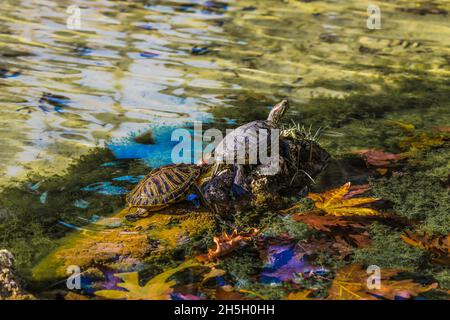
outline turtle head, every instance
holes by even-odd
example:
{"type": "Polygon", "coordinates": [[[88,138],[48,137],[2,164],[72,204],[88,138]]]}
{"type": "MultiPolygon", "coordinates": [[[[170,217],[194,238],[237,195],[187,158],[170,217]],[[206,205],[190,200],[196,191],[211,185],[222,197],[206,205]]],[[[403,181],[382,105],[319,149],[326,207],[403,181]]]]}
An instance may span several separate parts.
{"type": "Polygon", "coordinates": [[[282,100],[282,101],[275,105],[272,109],[269,115],[267,120],[271,122],[273,126],[274,127],[278,127],[284,114],[288,109],[289,108],[289,104],[288,100],[282,100]]]}

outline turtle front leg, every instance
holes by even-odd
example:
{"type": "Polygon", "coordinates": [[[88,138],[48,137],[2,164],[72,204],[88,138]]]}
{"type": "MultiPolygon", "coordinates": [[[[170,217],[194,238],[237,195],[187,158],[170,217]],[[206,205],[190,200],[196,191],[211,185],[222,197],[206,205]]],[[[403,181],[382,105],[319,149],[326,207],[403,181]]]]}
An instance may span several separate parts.
{"type": "Polygon", "coordinates": [[[249,192],[246,188],[245,178],[244,173],[244,165],[240,164],[237,164],[234,166],[235,170],[235,174],[232,186],[231,187],[232,194],[237,198],[248,194],[249,192]]]}
{"type": "Polygon", "coordinates": [[[148,212],[146,209],[142,208],[137,208],[137,209],[134,213],[128,214],[125,217],[128,221],[133,222],[134,222],[140,219],[140,218],[144,218],[148,213],[148,212]]]}

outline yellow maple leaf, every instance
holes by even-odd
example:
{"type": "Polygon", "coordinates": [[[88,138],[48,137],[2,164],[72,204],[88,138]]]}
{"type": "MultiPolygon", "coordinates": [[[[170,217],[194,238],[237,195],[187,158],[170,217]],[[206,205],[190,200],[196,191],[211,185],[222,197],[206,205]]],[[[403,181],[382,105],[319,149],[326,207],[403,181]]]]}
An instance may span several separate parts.
{"type": "Polygon", "coordinates": [[[351,183],[347,181],[347,183],[338,188],[332,189],[320,194],[314,193],[309,193],[307,197],[312,200],[313,200],[316,208],[324,212],[328,215],[341,216],[358,215],[362,216],[373,215],[377,215],[381,214],[375,209],[362,207],[357,206],[370,203],[381,200],[377,198],[368,197],[348,198],[344,198],[350,189],[351,183]]]}
{"type": "Polygon", "coordinates": [[[156,276],[147,282],[144,286],[140,286],[138,273],[134,272],[117,274],[115,276],[123,280],[123,282],[116,285],[127,290],[128,291],[114,290],[100,290],[95,292],[96,295],[102,297],[110,299],[142,300],[170,300],[170,295],[173,291],[172,287],[177,283],[173,280],[167,281],[171,276],[178,272],[191,267],[200,266],[200,264],[191,260],[189,260],[177,267],[168,270],[156,276]]]}

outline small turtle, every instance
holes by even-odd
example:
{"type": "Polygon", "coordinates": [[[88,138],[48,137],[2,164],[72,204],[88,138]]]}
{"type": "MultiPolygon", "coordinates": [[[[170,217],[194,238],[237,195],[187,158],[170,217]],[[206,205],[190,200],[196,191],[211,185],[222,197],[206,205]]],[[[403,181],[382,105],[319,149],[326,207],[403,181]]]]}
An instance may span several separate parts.
{"type": "Polygon", "coordinates": [[[214,177],[218,171],[220,164],[231,158],[234,159],[235,174],[232,189],[233,194],[236,196],[242,195],[248,193],[247,189],[245,185],[244,166],[243,164],[247,163],[249,155],[249,147],[258,145],[258,133],[262,130],[266,131],[268,141],[270,141],[271,130],[280,127],[280,120],[289,107],[289,104],[287,100],[283,100],[272,108],[267,120],[258,120],[243,125],[237,128],[225,136],[223,140],[218,144],[214,151],[214,157],[216,164],[213,173],[214,177]]]}
{"type": "Polygon", "coordinates": [[[125,217],[129,220],[135,220],[146,215],[149,212],[158,211],[167,207],[181,200],[187,196],[188,200],[193,202],[199,204],[198,198],[194,195],[189,193],[193,186],[197,186],[203,178],[202,174],[207,172],[207,165],[178,164],[173,164],[154,169],[127,195],[126,200],[130,209],[137,208],[136,212],[125,217]]]}

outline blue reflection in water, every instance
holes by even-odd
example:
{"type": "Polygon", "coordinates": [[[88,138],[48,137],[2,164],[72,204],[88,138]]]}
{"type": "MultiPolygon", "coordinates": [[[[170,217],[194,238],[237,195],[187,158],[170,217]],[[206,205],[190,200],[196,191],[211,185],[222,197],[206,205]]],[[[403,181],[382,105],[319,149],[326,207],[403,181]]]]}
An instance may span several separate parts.
{"type": "Polygon", "coordinates": [[[129,192],[127,190],[119,186],[112,185],[112,183],[110,182],[97,182],[99,183],[94,183],[88,186],[81,189],[81,190],[86,191],[94,191],[100,194],[107,195],[121,195],[126,194],[129,192]]]}
{"type": "MultiPolygon", "coordinates": [[[[175,146],[181,142],[177,141],[171,141],[172,133],[178,127],[166,126],[158,126],[152,128],[152,135],[155,141],[155,144],[145,145],[133,141],[133,136],[114,141],[107,145],[107,146],[113,153],[117,159],[141,159],[150,167],[155,168],[173,163],[172,158],[172,151],[175,146]]],[[[197,162],[193,158],[194,156],[193,151],[190,156],[182,154],[181,156],[186,156],[184,161],[193,163],[197,162]]],[[[190,134],[192,141],[193,139],[194,131],[186,129],[190,134]]]]}

